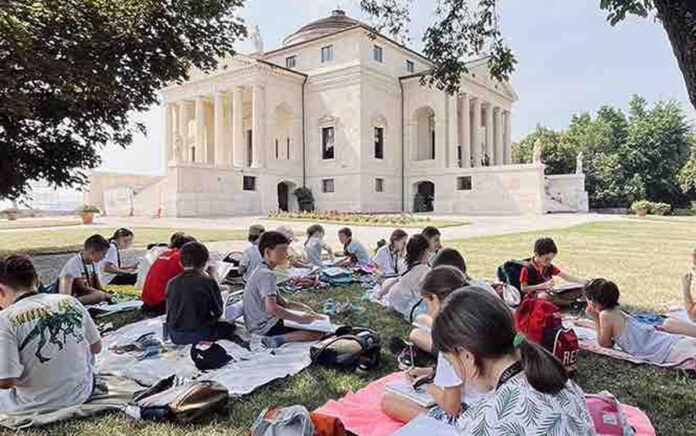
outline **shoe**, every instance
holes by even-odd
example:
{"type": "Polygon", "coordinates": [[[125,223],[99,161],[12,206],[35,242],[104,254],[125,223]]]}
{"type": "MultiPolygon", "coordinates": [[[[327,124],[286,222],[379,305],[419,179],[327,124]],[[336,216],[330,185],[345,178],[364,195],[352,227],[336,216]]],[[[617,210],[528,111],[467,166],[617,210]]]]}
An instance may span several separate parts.
{"type": "Polygon", "coordinates": [[[406,341],[401,338],[395,337],[390,340],[389,348],[391,352],[397,356],[398,370],[405,371],[416,366],[416,361],[418,352],[418,348],[412,343],[406,341]]]}

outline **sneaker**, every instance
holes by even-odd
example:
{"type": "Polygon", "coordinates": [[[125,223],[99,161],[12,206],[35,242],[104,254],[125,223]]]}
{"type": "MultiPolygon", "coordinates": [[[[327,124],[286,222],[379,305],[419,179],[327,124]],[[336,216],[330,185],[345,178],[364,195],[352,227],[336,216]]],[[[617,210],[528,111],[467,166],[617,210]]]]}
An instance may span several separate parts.
{"type": "Polygon", "coordinates": [[[399,370],[404,371],[415,367],[418,350],[414,344],[406,341],[401,338],[395,337],[390,340],[389,348],[392,353],[397,356],[397,361],[399,370]]]}

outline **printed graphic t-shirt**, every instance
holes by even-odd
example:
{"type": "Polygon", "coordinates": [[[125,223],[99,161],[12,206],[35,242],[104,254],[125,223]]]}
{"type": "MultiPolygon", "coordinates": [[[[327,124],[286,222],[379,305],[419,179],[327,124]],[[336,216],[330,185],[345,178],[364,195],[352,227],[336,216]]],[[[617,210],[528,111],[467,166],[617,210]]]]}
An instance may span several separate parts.
{"type": "Polygon", "coordinates": [[[0,412],[33,411],[48,408],[55,409],[84,403],[91,394],[93,386],[93,358],[89,346],[98,342],[100,338],[97,328],[84,306],[71,296],[54,294],[34,294],[21,299],[0,313],[0,379],[17,379],[17,387],[0,393],[0,412]]]}
{"type": "Polygon", "coordinates": [[[152,308],[156,307],[165,302],[167,283],[185,270],[180,263],[180,249],[171,249],[162,253],[153,264],[148,272],[141,296],[141,298],[145,305],[152,308]]]}

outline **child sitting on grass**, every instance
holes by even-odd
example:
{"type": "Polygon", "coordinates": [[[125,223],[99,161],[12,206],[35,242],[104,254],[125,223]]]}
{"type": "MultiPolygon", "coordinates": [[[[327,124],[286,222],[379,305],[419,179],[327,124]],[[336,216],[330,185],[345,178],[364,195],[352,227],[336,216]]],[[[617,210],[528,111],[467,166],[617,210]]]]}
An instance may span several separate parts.
{"type": "Polygon", "coordinates": [[[600,346],[608,348],[613,348],[615,344],[625,352],[639,359],[658,364],[679,364],[690,359],[696,359],[696,339],[682,335],[696,336],[696,326],[689,326],[686,322],[670,318],[666,319],[663,326],[657,327],[643,323],[621,310],[619,303],[620,292],[616,284],[605,279],[599,278],[590,281],[586,286],[584,292],[588,303],[586,313],[594,320],[597,333],[597,340],[600,346]]]}
{"type": "Polygon", "coordinates": [[[552,238],[541,238],[535,241],[534,251],[534,255],[529,265],[522,268],[520,276],[521,293],[524,295],[536,293],[539,298],[548,300],[559,306],[569,306],[579,294],[566,297],[559,297],[555,296],[550,293],[555,287],[554,276],[558,276],[567,282],[580,283],[585,283],[587,280],[580,279],[565,273],[551,263],[558,253],[558,249],[552,238]]]}
{"type": "Polygon", "coordinates": [[[352,232],[350,228],[345,227],[338,231],[338,238],[344,248],[345,259],[338,263],[337,266],[367,266],[371,263],[369,252],[363,244],[353,238],[352,232]]]}
{"type": "Polygon", "coordinates": [[[696,272],[696,247],[692,253],[690,270],[683,276],[681,281],[683,298],[684,298],[685,308],[688,317],[691,321],[696,323],[696,306],[692,294],[692,286],[694,273],[696,272]]]}
{"type": "Polygon", "coordinates": [[[308,324],[320,318],[310,307],[300,303],[288,301],[279,295],[275,276],[273,270],[287,261],[287,256],[289,241],[283,234],[275,231],[269,231],[262,235],[259,242],[259,249],[262,254],[263,262],[251,275],[244,289],[243,304],[244,319],[247,330],[251,333],[263,336],[262,341],[263,345],[269,348],[277,348],[288,342],[314,341],[320,339],[323,334],[319,332],[301,330],[289,328],[284,325],[284,319],[302,324],[308,324]],[[290,311],[300,311],[299,315],[290,311]]]}
{"type": "Polygon", "coordinates": [[[112,296],[103,290],[99,276],[99,264],[104,258],[109,248],[110,244],[103,236],[96,234],[86,239],[84,243],[82,252],[75,255],[64,265],[59,275],[58,288],[59,293],[67,295],[73,295],[84,305],[92,305],[111,300],[112,296]]]}
{"type": "Polygon", "coordinates": [[[379,271],[385,278],[394,277],[405,271],[405,247],[408,239],[408,235],[403,229],[395,229],[390,236],[389,245],[386,244],[378,249],[372,260],[377,267],[379,271]]]}
{"type": "MultiPolygon", "coordinates": [[[[437,364],[434,373],[433,383],[426,385],[425,391],[434,398],[438,405],[427,413],[432,417],[450,422],[458,415],[464,402],[464,383],[458,376],[451,365],[438,353],[437,364]]],[[[450,266],[439,266],[432,269],[425,277],[422,283],[421,294],[427,306],[427,313],[431,326],[444,300],[454,291],[467,286],[467,281],[463,273],[457,268],[450,266]]],[[[407,422],[426,411],[426,409],[404,398],[387,392],[382,399],[382,408],[386,414],[398,421],[407,422]]],[[[433,375],[433,368],[413,368],[406,371],[406,376],[412,381],[433,375]]],[[[483,398],[483,393],[487,390],[468,384],[467,389],[467,400],[471,403],[483,398]]],[[[432,348],[431,331],[420,330],[427,336],[428,349],[432,348]]],[[[482,292],[479,288],[469,288],[470,292],[482,292]]],[[[410,349],[405,347],[404,352],[408,353],[410,349]]],[[[401,363],[403,354],[398,357],[401,363]]]]}
{"type": "Polygon", "coordinates": [[[184,244],[180,251],[180,261],[184,271],[169,281],[166,291],[166,305],[167,331],[172,342],[178,345],[194,345],[204,341],[214,341],[225,339],[239,343],[234,324],[219,320],[223,313],[223,303],[220,289],[217,282],[206,270],[209,254],[207,248],[196,240],[184,244]]]}
{"type": "Polygon", "coordinates": [[[307,239],[305,243],[305,249],[307,261],[308,264],[313,267],[323,268],[324,267],[322,255],[324,250],[328,253],[331,260],[335,259],[331,247],[323,241],[325,233],[324,228],[318,224],[310,226],[307,230],[307,239]]]}
{"type": "Polygon", "coordinates": [[[240,260],[239,271],[243,277],[243,281],[245,284],[253,270],[262,262],[261,254],[258,249],[258,241],[265,230],[263,226],[259,225],[253,225],[249,228],[248,235],[248,240],[251,244],[243,253],[241,261],[240,260]]]}
{"type": "Polygon", "coordinates": [[[441,240],[441,233],[437,227],[431,226],[427,226],[422,230],[421,234],[428,240],[429,246],[429,256],[427,260],[428,265],[432,266],[435,257],[439,252],[442,247],[441,240]]]}
{"type": "Polygon", "coordinates": [[[137,268],[139,264],[125,265],[122,264],[120,251],[127,249],[132,245],[134,237],[133,231],[126,228],[120,228],[115,231],[113,235],[109,240],[110,246],[105,256],[100,265],[101,271],[100,282],[113,285],[135,285],[138,278],[137,268]]]}
{"type": "Polygon", "coordinates": [[[34,266],[28,258],[23,256],[11,256],[4,260],[0,260],[0,307],[4,308],[0,313],[0,395],[0,413],[51,411],[84,403],[92,394],[94,383],[94,355],[101,351],[102,344],[97,328],[84,306],[70,295],[40,294],[35,291],[38,279],[34,266]]]}

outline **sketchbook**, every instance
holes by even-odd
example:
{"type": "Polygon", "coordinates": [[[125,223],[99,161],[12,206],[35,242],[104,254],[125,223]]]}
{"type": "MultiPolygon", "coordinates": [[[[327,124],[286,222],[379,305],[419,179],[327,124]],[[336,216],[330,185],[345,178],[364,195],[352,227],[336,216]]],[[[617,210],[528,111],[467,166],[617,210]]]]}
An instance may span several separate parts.
{"type": "Polygon", "coordinates": [[[557,295],[561,295],[568,292],[577,291],[584,289],[585,284],[579,283],[566,283],[559,285],[555,285],[552,293],[557,295]]]}
{"type": "MultiPolygon", "coordinates": [[[[333,333],[336,329],[328,316],[322,316],[322,318],[311,323],[307,324],[303,324],[296,322],[288,320],[284,320],[284,324],[286,327],[293,328],[301,330],[318,331],[318,332],[333,333]]],[[[300,315],[304,312],[292,310],[287,311],[296,315],[300,315]]]]}
{"type": "Polygon", "coordinates": [[[416,391],[407,379],[402,379],[385,384],[385,391],[405,398],[423,407],[428,408],[436,404],[435,398],[420,388],[416,391]]]}

